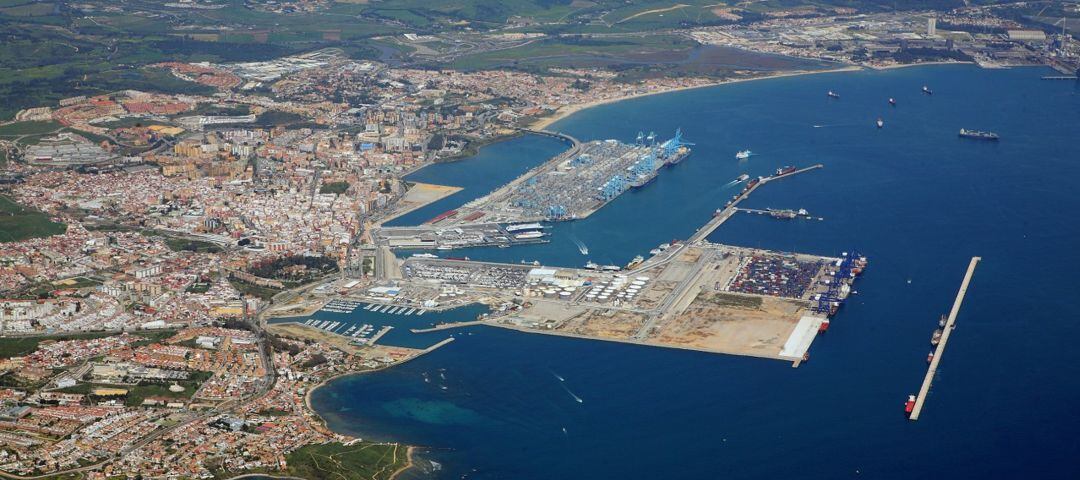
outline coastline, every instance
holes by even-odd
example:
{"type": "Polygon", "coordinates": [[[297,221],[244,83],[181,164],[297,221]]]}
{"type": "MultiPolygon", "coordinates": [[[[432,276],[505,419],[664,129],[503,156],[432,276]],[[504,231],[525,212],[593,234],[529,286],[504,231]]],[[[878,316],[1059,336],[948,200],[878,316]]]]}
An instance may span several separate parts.
{"type": "Polygon", "coordinates": [[[870,66],[865,68],[878,71],[883,71],[923,66],[944,65],[978,65],[977,62],[971,61],[934,61],[930,62],[921,62],[906,64],[899,64],[883,66],[870,66]]]}
{"type": "MultiPolygon", "coordinates": [[[[595,107],[643,97],[752,81],[828,73],[852,72],[867,70],[884,70],[935,65],[971,64],[975,62],[927,62],[895,65],[883,67],[870,67],[851,65],[831,69],[807,71],[786,71],[762,76],[722,80],[703,84],[666,89],[598,100],[581,104],[560,107],[549,115],[537,119],[527,127],[540,130],[582,111],[595,107]]],[[[453,329],[478,325],[528,333],[596,341],[604,341],[634,345],[667,348],[716,354],[726,354],[781,361],[792,363],[791,359],[765,355],[753,355],[742,352],[736,353],[689,346],[670,345],[624,339],[590,337],[566,332],[547,332],[484,321],[442,325],[416,333],[453,329]]],[[[418,358],[443,345],[444,341],[407,359],[368,370],[345,372],[326,378],[306,392],[304,402],[307,410],[317,417],[325,428],[332,430],[326,420],[311,404],[311,396],[314,391],[344,377],[381,371],[418,358]]],[[[393,473],[392,478],[396,478],[402,473],[413,467],[413,454],[415,447],[409,446],[407,450],[408,460],[406,466],[393,473]]],[[[431,164],[427,164],[412,170],[415,172],[431,164]]],[[[459,157],[450,161],[459,161],[466,157],[459,157]]]]}
{"type": "Polygon", "coordinates": [[[686,86],[634,94],[589,102],[583,104],[562,106],[549,115],[540,118],[528,126],[535,130],[542,130],[559,121],[584,110],[603,105],[650,96],[731,84],[770,79],[818,74],[843,72],[863,70],[865,67],[853,65],[843,67],[823,70],[801,70],[781,72],[757,77],[727,79],[698,85],[686,86]]]}

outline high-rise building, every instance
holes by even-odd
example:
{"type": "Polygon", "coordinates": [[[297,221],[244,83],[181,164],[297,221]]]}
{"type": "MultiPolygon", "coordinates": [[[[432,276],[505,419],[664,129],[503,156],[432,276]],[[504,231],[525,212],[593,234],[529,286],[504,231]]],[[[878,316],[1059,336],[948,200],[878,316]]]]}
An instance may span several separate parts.
{"type": "Polygon", "coordinates": [[[927,23],[927,36],[936,36],[936,18],[928,18],[927,23]]]}

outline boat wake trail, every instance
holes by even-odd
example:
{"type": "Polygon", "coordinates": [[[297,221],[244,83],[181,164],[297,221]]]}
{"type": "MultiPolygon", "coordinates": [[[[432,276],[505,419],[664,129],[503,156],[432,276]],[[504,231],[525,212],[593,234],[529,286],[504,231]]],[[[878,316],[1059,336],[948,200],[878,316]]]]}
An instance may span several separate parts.
{"type": "Polygon", "coordinates": [[[568,388],[564,385],[563,386],[564,390],[576,401],[579,403],[583,403],[583,399],[582,399],[576,395],[568,388]]]}
{"type": "Polygon", "coordinates": [[[579,252],[583,255],[588,255],[589,251],[587,246],[581,241],[575,237],[571,237],[571,239],[575,244],[578,248],[579,252]]]}

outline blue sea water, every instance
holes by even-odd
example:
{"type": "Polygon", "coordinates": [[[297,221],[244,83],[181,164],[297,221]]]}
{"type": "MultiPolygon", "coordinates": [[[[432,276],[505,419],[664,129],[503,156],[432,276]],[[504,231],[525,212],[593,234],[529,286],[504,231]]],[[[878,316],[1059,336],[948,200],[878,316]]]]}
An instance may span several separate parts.
{"type": "MultiPolygon", "coordinates": [[[[507,249],[473,249],[463,253],[473,258],[510,261],[538,259],[550,265],[579,265],[586,260],[623,262],[673,238],[686,238],[735,192],[724,185],[741,173],[764,175],[783,165],[825,164],[825,168],[762,186],[743,206],[806,209],[825,221],[785,221],[740,214],[710,237],[717,242],[830,255],[855,248],[870,258],[870,266],[828,332],[813,343],[810,361],[795,369],[784,362],[527,334],[479,326],[462,330],[456,341],[417,360],[381,372],[343,378],[313,393],[313,404],[338,431],[419,445],[444,468],[436,473],[411,472],[413,478],[551,479],[556,478],[811,478],[1080,478],[1079,363],[1073,359],[1080,330],[1080,267],[1077,180],[1080,175],[1080,88],[1076,83],[1041,81],[1044,69],[981,70],[971,66],[937,66],[774,79],[647,97],[586,110],[554,126],[583,139],[612,138],[631,140],[640,128],[666,134],[681,126],[695,153],[643,190],[626,194],[586,220],[555,225],[551,244],[507,249]],[[911,423],[902,413],[903,402],[922,382],[931,332],[952,303],[971,255],[982,257],[921,419],[911,423]],[[993,130],[1003,137],[997,144],[957,138],[960,127],[993,130]],[[758,154],[740,164],[733,155],[746,147],[758,154]],[[572,237],[588,245],[590,256],[581,256],[572,237]],[[825,98],[829,88],[841,94],[839,101],[825,98]],[[932,97],[919,92],[923,84],[935,90],[932,97]]],[[[419,171],[422,180],[464,186],[457,203],[482,194],[564,148],[553,140],[525,137],[485,148],[476,159],[419,171]]],[[[457,205],[448,203],[413,217],[422,220],[457,205]]]]}

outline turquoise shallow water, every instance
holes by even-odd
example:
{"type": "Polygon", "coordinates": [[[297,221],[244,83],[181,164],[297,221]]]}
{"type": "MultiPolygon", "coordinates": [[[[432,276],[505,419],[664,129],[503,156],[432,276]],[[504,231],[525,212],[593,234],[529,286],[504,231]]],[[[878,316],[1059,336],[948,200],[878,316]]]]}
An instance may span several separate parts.
{"type": "MultiPolygon", "coordinates": [[[[1080,366],[1072,360],[1080,308],[1076,179],[1080,171],[1080,88],[1075,83],[1040,81],[1045,69],[982,70],[969,66],[941,66],[775,79],[648,97],[586,110],[555,126],[580,138],[632,138],[640,128],[666,134],[681,126],[687,139],[697,143],[693,154],[645,189],[624,195],[585,221],[555,225],[551,244],[505,249],[473,249],[459,253],[477,259],[512,261],[538,259],[550,265],[580,265],[586,261],[623,262],[673,238],[686,238],[735,192],[724,185],[743,172],[761,176],[782,165],[824,163],[826,168],[764,186],[745,203],[746,207],[805,208],[825,221],[781,221],[749,215],[736,216],[710,237],[718,242],[831,255],[858,248],[872,263],[855,288],[860,292],[837,315],[829,332],[814,342],[810,361],[796,370],[782,362],[533,335],[475,326],[458,333],[457,341],[420,359],[385,371],[340,379],[312,395],[316,408],[340,431],[421,445],[444,469],[433,474],[412,472],[416,478],[548,479],[553,478],[917,478],[1078,478],[1080,366]],[[929,337],[938,316],[950,307],[970,256],[983,255],[920,422],[907,421],[901,403],[922,381],[929,337]],[[994,130],[1003,136],[998,144],[957,139],[960,127],[994,130]],[[759,154],[740,164],[733,156],[744,147],[759,154]],[[579,254],[575,239],[589,245],[589,257],[579,254]],[[918,92],[924,83],[935,90],[931,97],[918,92]],[[829,88],[841,94],[840,101],[825,98],[829,88]],[[880,131],[872,123],[880,116],[886,124],[880,131]]],[[[413,213],[414,224],[484,193],[564,148],[554,140],[524,137],[486,148],[476,158],[419,171],[416,179],[467,187],[453,201],[413,213]]],[[[433,343],[450,333],[440,332],[423,341],[433,343]]]]}

